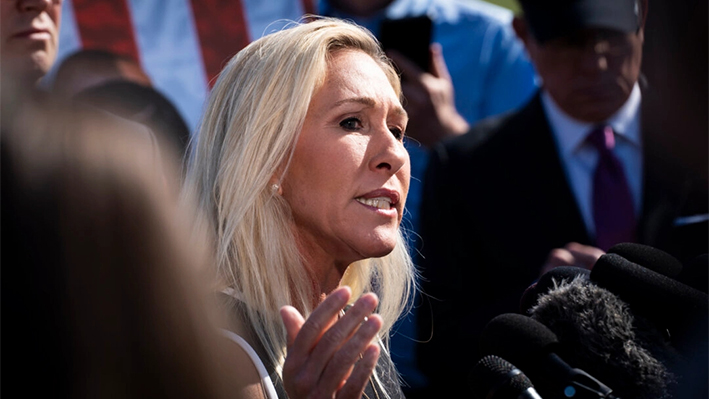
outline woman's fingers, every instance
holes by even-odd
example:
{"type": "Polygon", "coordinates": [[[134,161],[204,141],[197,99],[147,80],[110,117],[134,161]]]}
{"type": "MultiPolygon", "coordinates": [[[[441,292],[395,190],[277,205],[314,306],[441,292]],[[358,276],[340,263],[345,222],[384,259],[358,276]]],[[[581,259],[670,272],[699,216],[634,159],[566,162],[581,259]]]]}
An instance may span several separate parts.
{"type": "Polygon", "coordinates": [[[308,370],[313,368],[310,356],[310,352],[322,335],[332,324],[341,310],[347,303],[351,295],[351,291],[347,286],[337,289],[316,308],[307,320],[304,320],[297,310],[289,306],[285,306],[280,310],[287,332],[287,340],[288,346],[286,360],[283,367],[284,384],[291,398],[307,397],[315,388],[320,377],[319,373],[315,374],[308,370]]]}
{"type": "Polygon", "coordinates": [[[352,372],[345,383],[337,393],[336,398],[338,399],[361,398],[368,382],[374,370],[380,354],[380,349],[378,345],[374,344],[370,344],[368,348],[362,353],[362,357],[356,364],[352,372]]]}
{"type": "Polygon", "coordinates": [[[367,316],[371,316],[378,303],[376,295],[370,293],[362,296],[355,303],[338,321],[323,334],[311,353],[305,372],[312,376],[322,376],[320,388],[335,392],[341,380],[345,379],[359,357],[360,353],[364,351],[381,327],[381,320],[379,316],[374,317],[372,322],[367,321],[367,316]]]}
{"type": "Polygon", "coordinates": [[[301,356],[308,355],[323,334],[331,325],[348,302],[351,295],[350,287],[340,287],[333,291],[312,313],[302,325],[296,337],[293,342],[292,349],[288,355],[301,356]]]}
{"type": "Polygon", "coordinates": [[[285,327],[287,332],[287,345],[289,349],[293,344],[297,335],[305,322],[302,316],[294,307],[290,306],[283,306],[280,310],[280,314],[285,327]]]}
{"type": "Polygon", "coordinates": [[[377,348],[377,354],[376,358],[378,358],[378,346],[372,342],[381,328],[383,323],[380,315],[370,315],[367,320],[362,323],[357,330],[332,356],[322,374],[323,385],[326,391],[333,391],[340,387],[342,381],[348,381],[345,385],[352,384],[356,387],[360,386],[360,382],[365,383],[371,374],[372,369],[367,372],[367,361],[363,362],[364,358],[364,353],[373,346],[377,348]],[[360,380],[364,377],[364,381],[360,380]]]}
{"type": "Polygon", "coordinates": [[[346,286],[332,292],[313,312],[305,321],[296,309],[286,306],[280,310],[288,335],[288,353],[283,372],[285,385],[290,396],[295,397],[307,396],[331,398],[336,392],[339,398],[359,397],[374,369],[379,355],[379,346],[373,342],[383,324],[381,316],[372,314],[378,304],[378,298],[373,293],[365,294],[354,303],[343,316],[338,319],[340,312],[348,302],[351,292],[346,286]]]}

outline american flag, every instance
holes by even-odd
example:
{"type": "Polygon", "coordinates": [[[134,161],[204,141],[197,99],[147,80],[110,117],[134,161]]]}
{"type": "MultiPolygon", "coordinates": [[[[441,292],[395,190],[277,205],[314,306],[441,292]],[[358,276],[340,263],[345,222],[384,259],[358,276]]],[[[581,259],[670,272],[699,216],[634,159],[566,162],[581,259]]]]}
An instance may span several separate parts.
{"type": "Polygon", "coordinates": [[[250,42],[268,33],[281,29],[289,21],[297,21],[306,13],[312,14],[316,12],[315,6],[316,0],[65,0],[63,4],[57,65],[67,56],[81,49],[102,49],[132,58],[139,63],[151,79],[155,88],[162,92],[174,103],[191,129],[195,128],[199,120],[205,99],[219,72],[229,59],[250,42]]]}

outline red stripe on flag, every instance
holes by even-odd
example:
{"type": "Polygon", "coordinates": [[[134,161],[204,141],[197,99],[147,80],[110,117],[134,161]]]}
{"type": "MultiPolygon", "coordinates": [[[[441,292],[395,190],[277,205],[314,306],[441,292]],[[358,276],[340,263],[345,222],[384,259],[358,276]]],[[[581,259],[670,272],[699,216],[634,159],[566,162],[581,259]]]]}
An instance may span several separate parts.
{"type": "Polygon", "coordinates": [[[199,38],[202,56],[210,89],[212,87],[219,73],[233,55],[250,43],[246,19],[240,0],[191,0],[192,9],[199,38]]]}
{"type": "Polygon", "coordinates": [[[131,17],[126,0],[73,0],[72,4],[82,43],[82,47],[86,49],[102,49],[131,58],[140,64],[140,58],[136,43],[131,17]]]}

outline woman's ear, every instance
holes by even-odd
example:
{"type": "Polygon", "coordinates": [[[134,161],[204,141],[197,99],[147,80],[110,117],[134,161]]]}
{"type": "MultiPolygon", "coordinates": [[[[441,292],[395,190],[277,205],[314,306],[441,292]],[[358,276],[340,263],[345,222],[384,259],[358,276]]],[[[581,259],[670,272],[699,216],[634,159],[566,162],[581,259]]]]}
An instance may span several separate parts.
{"type": "Polygon", "coordinates": [[[283,192],[283,189],[281,185],[277,183],[272,183],[270,186],[270,188],[273,194],[278,194],[276,195],[282,196],[283,192]]]}
{"type": "Polygon", "coordinates": [[[271,177],[269,181],[269,187],[272,193],[277,195],[282,196],[283,192],[283,188],[284,172],[285,168],[283,166],[279,166],[276,170],[271,177]]]}

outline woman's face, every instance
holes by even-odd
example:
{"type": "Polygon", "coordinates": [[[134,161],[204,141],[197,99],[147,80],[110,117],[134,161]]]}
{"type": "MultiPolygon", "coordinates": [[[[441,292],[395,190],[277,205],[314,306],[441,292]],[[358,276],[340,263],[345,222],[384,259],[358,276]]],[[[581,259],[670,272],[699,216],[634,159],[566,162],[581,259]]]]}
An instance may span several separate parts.
{"type": "Polygon", "coordinates": [[[402,141],[408,118],[384,72],[370,56],[361,51],[341,50],[332,54],[324,84],[314,94],[287,173],[283,180],[283,196],[291,206],[300,248],[308,263],[316,265],[336,264],[341,274],[350,263],[364,258],[385,256],[394,248],[409,185],[410,171],[409,158],[402,141]]]}

